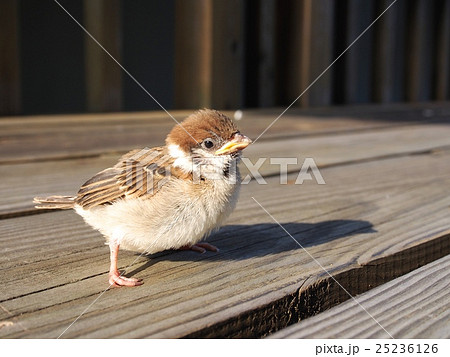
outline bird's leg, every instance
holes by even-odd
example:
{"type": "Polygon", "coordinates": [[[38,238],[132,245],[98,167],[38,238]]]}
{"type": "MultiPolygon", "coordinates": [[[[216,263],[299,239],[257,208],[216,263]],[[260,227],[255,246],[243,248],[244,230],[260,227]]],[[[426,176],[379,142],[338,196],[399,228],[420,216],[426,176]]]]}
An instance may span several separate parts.
{"type": "Polygon", "coordinates": [[[119,244],[114,242],[109,242],[110,252],[110,260],[109,283],[115,286],[138,286],[143,284],[143,281],[141,279],[131,278],[127,278],[121,275],[118,270],[117,265],[118,260],[119,244]]]}
{"type": "Polygon", "coordinates": [[[205,253],[206,251],[210,251],[217,252],[220,250],[215,246],[205,242],[202,243],[198,243],[193,245],[187,245],[180,248],[180,250],[190,250],[195,251],[201,253],[205,253]]]}

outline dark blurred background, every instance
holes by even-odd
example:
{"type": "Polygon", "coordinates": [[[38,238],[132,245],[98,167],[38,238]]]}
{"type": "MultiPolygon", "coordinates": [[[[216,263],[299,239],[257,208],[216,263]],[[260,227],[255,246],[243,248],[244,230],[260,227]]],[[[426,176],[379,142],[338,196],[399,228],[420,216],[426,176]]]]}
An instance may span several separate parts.
{"type": "MultiPolygon", "coordinates": [[[[224,109],[287,106],[394,0],[166,0],[59,0],[60,4],[75,17],[167,110],[206,107],[224,109]]],[[[0,0],[0,115],[156,110],[160,108],[98,45],[94,43],[57,3],[51,0],[0,0]]],[[[295,105],[304,107],[346,104],[431,101],[450,99],[450,0],[398,0],[295,105]]]]}

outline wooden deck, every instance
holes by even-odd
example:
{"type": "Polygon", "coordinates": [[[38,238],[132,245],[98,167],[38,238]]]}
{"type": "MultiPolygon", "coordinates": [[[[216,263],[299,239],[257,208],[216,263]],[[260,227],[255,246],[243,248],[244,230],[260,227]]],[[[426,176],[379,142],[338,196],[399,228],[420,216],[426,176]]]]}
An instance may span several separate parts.
{"type": "Polygon", "coordinates": [[[358,304],[364,306],[377,321],[391,334],[405,338],[447,338],[450,334],[450,312],[448,308],[449,294],[449,282],[450,256],[446,256],[385,284],[358,296],[357,301],[349,300],[320,314],[299,323],[286,328],[270,336],[270,338],[384,338],[386,333],[358,304]]]}
{"type": "MultiPolygon", "coordinates": [[[[62,338],[163,337],[390,337],[450,337],[449,295],[450,209],[450,102],[418,105],[364,106],[290,111],[257,142],[246,150],[245,156],[255,163],[259,157],[298,157],[298,165],[290,165],[287,184],[280,185],[279,168],[267,159],[260,170],[267,184],[260,185],[254,180],[243,186],[239,205],[224,227],[209,239],[221,249],[219,253],[165,252],[136,259],[136,253],[122,251],[118,263],[132,276],[143,278],[146,284],[137,288],[113,288],[106,291],[109,254],[102,237],[90,228],[72,211],[35,211],[31,201],[35,195],[74,193],[85,180],[115,161],[122,152],[133,148],[160,145],[174,123],[165,113],[147,113],[17,118],[0,118],[0,283],[0,338],[57,338],[81,313],[86,312],[63,334],[62,338]],[[326,183],[320,186],[314,181],[306,181],[301,185],[294,184],[304,157],[313,157],[326,183]],[[357,297],[360,303],[386,330],[382,329],[344,290],[357,297]],[[395,324],[397,307],[401,305],[401,322],[395,324]],[[411,304],[412,298],[429,304],[411,304]],[[434,328],[414,328],[417,324],[434,328]]],[[[274,110],[246,111],[238,124],[243,132],[255,139],[282,110],[274,110]]],[[[174,112],[176,118],[183,118],[188,112],[174,112]]]]}

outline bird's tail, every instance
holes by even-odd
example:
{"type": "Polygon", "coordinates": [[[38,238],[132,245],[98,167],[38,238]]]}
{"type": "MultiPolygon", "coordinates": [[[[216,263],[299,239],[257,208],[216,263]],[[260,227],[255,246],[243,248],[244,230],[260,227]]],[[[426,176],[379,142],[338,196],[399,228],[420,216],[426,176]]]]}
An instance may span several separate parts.
{"type": "Polygon", "coordinates": [[[39,209],[70,209],[74,207],[76,197],[72,196],[51,196],[47,197],[35,197],[33,201],[36,205],[35,207],[39,209]]]}

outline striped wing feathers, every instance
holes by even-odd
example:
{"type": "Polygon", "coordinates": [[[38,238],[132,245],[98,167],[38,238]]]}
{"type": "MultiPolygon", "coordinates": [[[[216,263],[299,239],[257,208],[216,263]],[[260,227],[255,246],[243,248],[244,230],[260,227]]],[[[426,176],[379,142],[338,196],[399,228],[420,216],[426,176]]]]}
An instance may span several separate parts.
{"type": "Polygon", "coordinates": [[[168,174],[181,178],[180,172],[172,167],[173,159],[166,152],[164,146],[150,149],[134,150],[121,157],[119,161],[114,167],[106,169],[100,172],[83,184],[79,191],[75,202],[86,209],[95,206],[109,204],[119,199],[127,197],[150,197],[154,195],[164,182],[162,181],[168,179],[168,174]]]}

